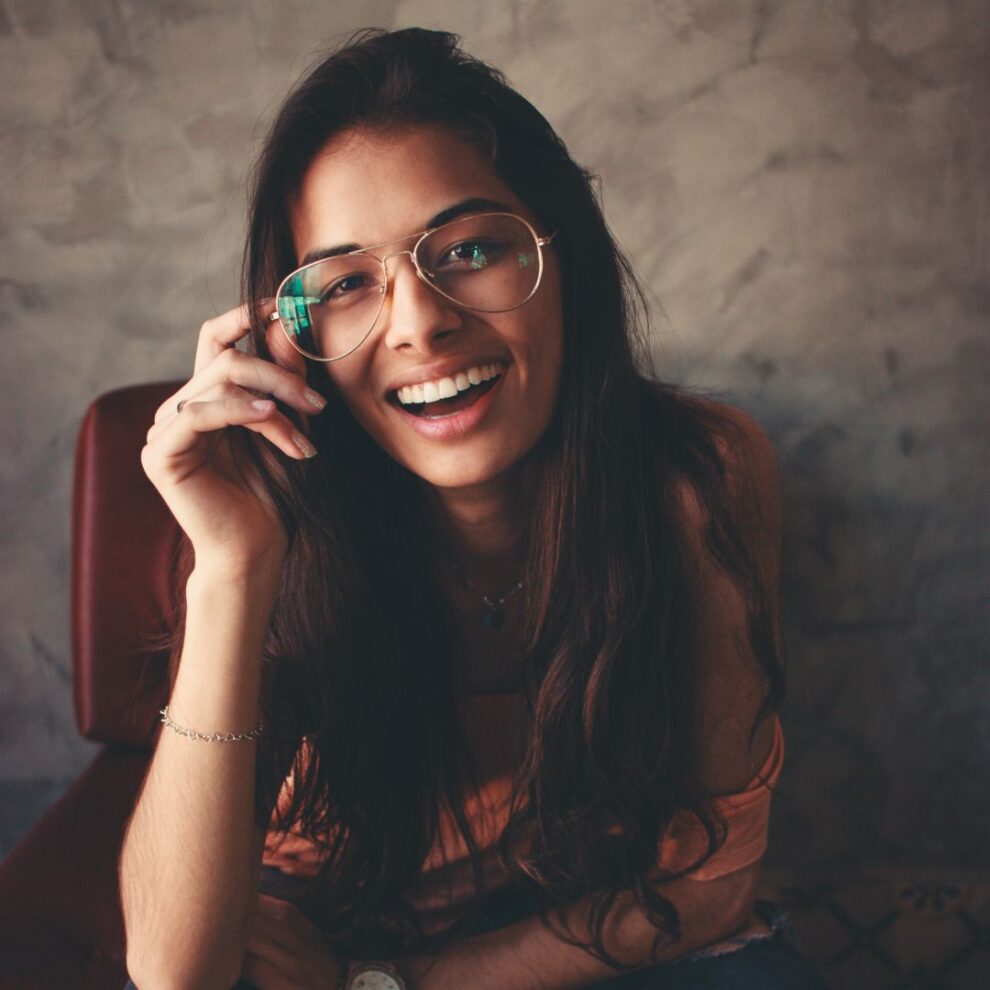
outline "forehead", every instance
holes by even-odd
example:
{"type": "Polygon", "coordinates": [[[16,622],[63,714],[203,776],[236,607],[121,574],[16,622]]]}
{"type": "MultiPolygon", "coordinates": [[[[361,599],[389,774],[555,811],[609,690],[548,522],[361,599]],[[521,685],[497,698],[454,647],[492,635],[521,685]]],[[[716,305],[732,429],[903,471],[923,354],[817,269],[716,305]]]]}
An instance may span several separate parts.
{"type": "Polygon", "coordinates": [[[454,204],[473,197],[500,201],[532,222],[532,214],[496,173],[492,161],[484,151],[440,125],[424,125],[387,131],[365,129],[349,130],[331,139],[311,163],[289,208],[297,257],[301,258],[308,252],[341,244],[369,245],[383,243],[424,229],[432,217],[454,204]]]}

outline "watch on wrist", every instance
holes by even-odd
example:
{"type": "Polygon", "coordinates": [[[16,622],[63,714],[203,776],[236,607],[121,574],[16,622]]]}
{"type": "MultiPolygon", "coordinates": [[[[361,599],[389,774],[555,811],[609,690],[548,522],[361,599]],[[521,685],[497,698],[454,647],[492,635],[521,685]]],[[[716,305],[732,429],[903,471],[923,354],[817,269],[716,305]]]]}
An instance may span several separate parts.
{"type": "Polygon", "coordinates": [[[406,983],[394,966],[382,961],[353,962],[348,969],[347,976],[342,990],[408,990],[406,983]]]}

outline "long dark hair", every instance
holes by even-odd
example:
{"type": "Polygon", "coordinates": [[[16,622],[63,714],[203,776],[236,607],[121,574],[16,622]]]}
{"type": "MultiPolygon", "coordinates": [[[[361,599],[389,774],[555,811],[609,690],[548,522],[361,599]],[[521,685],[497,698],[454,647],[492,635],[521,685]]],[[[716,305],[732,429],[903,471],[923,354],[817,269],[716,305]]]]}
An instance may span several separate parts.
{"type": "MultiPolygon", "coordinates": [[[[526,659],[519,686],[525,702],[525,742],[499,852],[511,880],[535,890],[546,925],[553,906],[593,893],[588,940],[551,925],[560,937],[621,968],[603,944],[605,918],[619,891],[633,891],[662,935],[679,936],[678,912],[662,892],[663,883],[695,869],[720,847],[726,832],[695,772],[698,748],[699,624],[680,492],[687,483],[705,512],[707,551],[738,586],[747,603],[749,648],[766,672],[767,693],[750,736],[784,698],[784,678],[766,583],[733,518],[725,457],[732,424],[707,404],[649,374],[642,294],[606,226],[587,171],[576,163],[546,120],[491,67],[465,54],[449,33],[412,29],[361,32],[316,66],[286,98],[255,169],[243,288],[247,301],[270,296],[296,263],[287,205],[312,159],[331,137],[349,128],[441,124],[487,151],[499,176],[556,237],[564,294],[564,362],[558,406],[534,453],[538,479],[529,527],[525,612],[526,659]],[[656,870],[658,845],[677,807],[694,811],[706,826],[710,847],[698,862],[678,872],[656,870]]],[[[266,645],[262,698],[269,731],[257,748],[257,820],[263,826],[290,761],[295,777],[292,803],[277,822],[322,844],[327,859],[303,903],[339,952],[361,956],[428,951],[474,925],[485,890],[479,850],[464,811],[466,798],[479,788],[457,722],[450,618],[435,580],[423,567],[429,541],[418,480],[384,453],[353,419],[319,366],[309,365],[309,384],[331,400],[310,427],[319,458],[289,463],[245,433],[244,447],[264,476],[290,537],[290,550],[266,645]],[[435,840],[444,808],[454,818],[470,853],[477,895],[462,917],[439,935],[426,937],[407,894],[435,840]]],[[[269,357],[260,323],[252,333],[257,353],[269,357]]]]}

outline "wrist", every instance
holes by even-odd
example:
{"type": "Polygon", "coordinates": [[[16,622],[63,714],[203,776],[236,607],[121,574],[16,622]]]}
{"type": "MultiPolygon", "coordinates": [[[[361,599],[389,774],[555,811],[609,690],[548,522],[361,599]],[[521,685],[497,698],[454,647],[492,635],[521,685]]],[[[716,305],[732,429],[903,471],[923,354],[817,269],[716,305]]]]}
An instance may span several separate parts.
{"type": "Polygon", "coordinates": [[[256,545],[234,543],[209,547],[192,546],[195,569],[219,575],[226,574],[232,577],[247,577],[254,575],[280,576],[283,571],[288,552],[288,542],[283,536],[276,539],[259,541],[256,545]]]}
{"type": "Polygon", "coordinates": [[[339,986],[339,990],[412,990],[411,986],[392,963],[382,961],[364,960],[354,960],[344,965],[342,981],[339,986]]]}
{"type": "Polygon", "coordinates": [[[240,598],[246,597],[253,608],[271,607],[276,597],[284,568],[284,556],[249,560],[236,560],[213,558],[197,559],[186,583],[186,596],[208,597],[229,596],[234,593],[240,598]]]}
{"type": "Polygon", "coordinates": [[[199,655],[212,670],[230,663],[241,669],[254,657],[259,663],[266,639],[268,626],[278,591],[278,581],[267,574],[251,573],[238,575],[226,569],[218,570],[197,567],[190,573],[185,590],[185,640],[182,665],[186,665],[186,654],[199,655]]]}

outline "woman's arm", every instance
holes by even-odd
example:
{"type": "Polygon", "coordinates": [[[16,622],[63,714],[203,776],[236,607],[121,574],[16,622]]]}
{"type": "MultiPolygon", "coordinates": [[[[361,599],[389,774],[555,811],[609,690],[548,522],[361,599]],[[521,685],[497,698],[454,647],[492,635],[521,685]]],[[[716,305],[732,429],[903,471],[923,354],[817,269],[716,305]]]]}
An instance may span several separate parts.
{"type": "MultiPolygon", "coordinates": [[[[169,700],[169,713],[177,725],[205,734],[247,731],[257,725],[264,639],[285,562],[288,537],[259,477],[245,458],[236,430],[251,430],[298,461],[315,452],[272,400],[257,400],[257,390],[281,399],[302,414],[313,414],[318,406],[305,386],[303,362],[278,330],[269,328],[269,347],[278,364],[244,354],[232,346],[250,331],[252,311],[244,305],[202,324],[193,377],[158,409],[141,455],[142,466],[191,543],[196,567],[186,583],[185,637],[169,700]]],[[[252,740],[221,743],[189,739],[163,727],[125,836],[120,861],[120,883],[130,976],[142,988],[227,988],[237,980],[257,893],[264,834],[254,823],[256,745],[252,740]]],[[[259,314],[267,319],[270,303],[259,314]]]]}
{"type": "MultiPolygon", "coordinates": [[[[474,990],[551,990],[587,986],[617,976],[617,971],[579,947],[571,946],[547,929],[537,916],[454,943],[436,956],[409,957],[396,963],[411,990],[450,990],[469,986],[474,990]]],[[[708,882],[686,878],[668,883],[661,892],[675,905],[681,920],[682,937],[676,944],[660,949],[654,962],[648,955],[657,932],[630,895],[625,901],[618,899],[604,934],[606,947],[618,960],[642,968],[670,960],[728,937],[742,926],[751,911],[760,864],[755,863],[732,874],[708,882]]],[[[567,918],[573,930],[587,939],[590,934],[578,925],[590,898],[569,904],[567,918]]]]}
{"type": "MultiPolygon", "coordinates": [[[[260,874],[262,830],[250,827],[254,820],[255,742],[210,743],[189,739],[163,727],[124,840],[120,862],[120,887],[127,942],[127,969],[139,988],[216,988],[233,986],[239,973],[260,874]]],[[[187,581],[186,635],[168,711],[177,724],[204,732],[244,731],[257,725],[263,636],[273,596],[274,575],[217,573],[196,569],[187,581]]]]}

